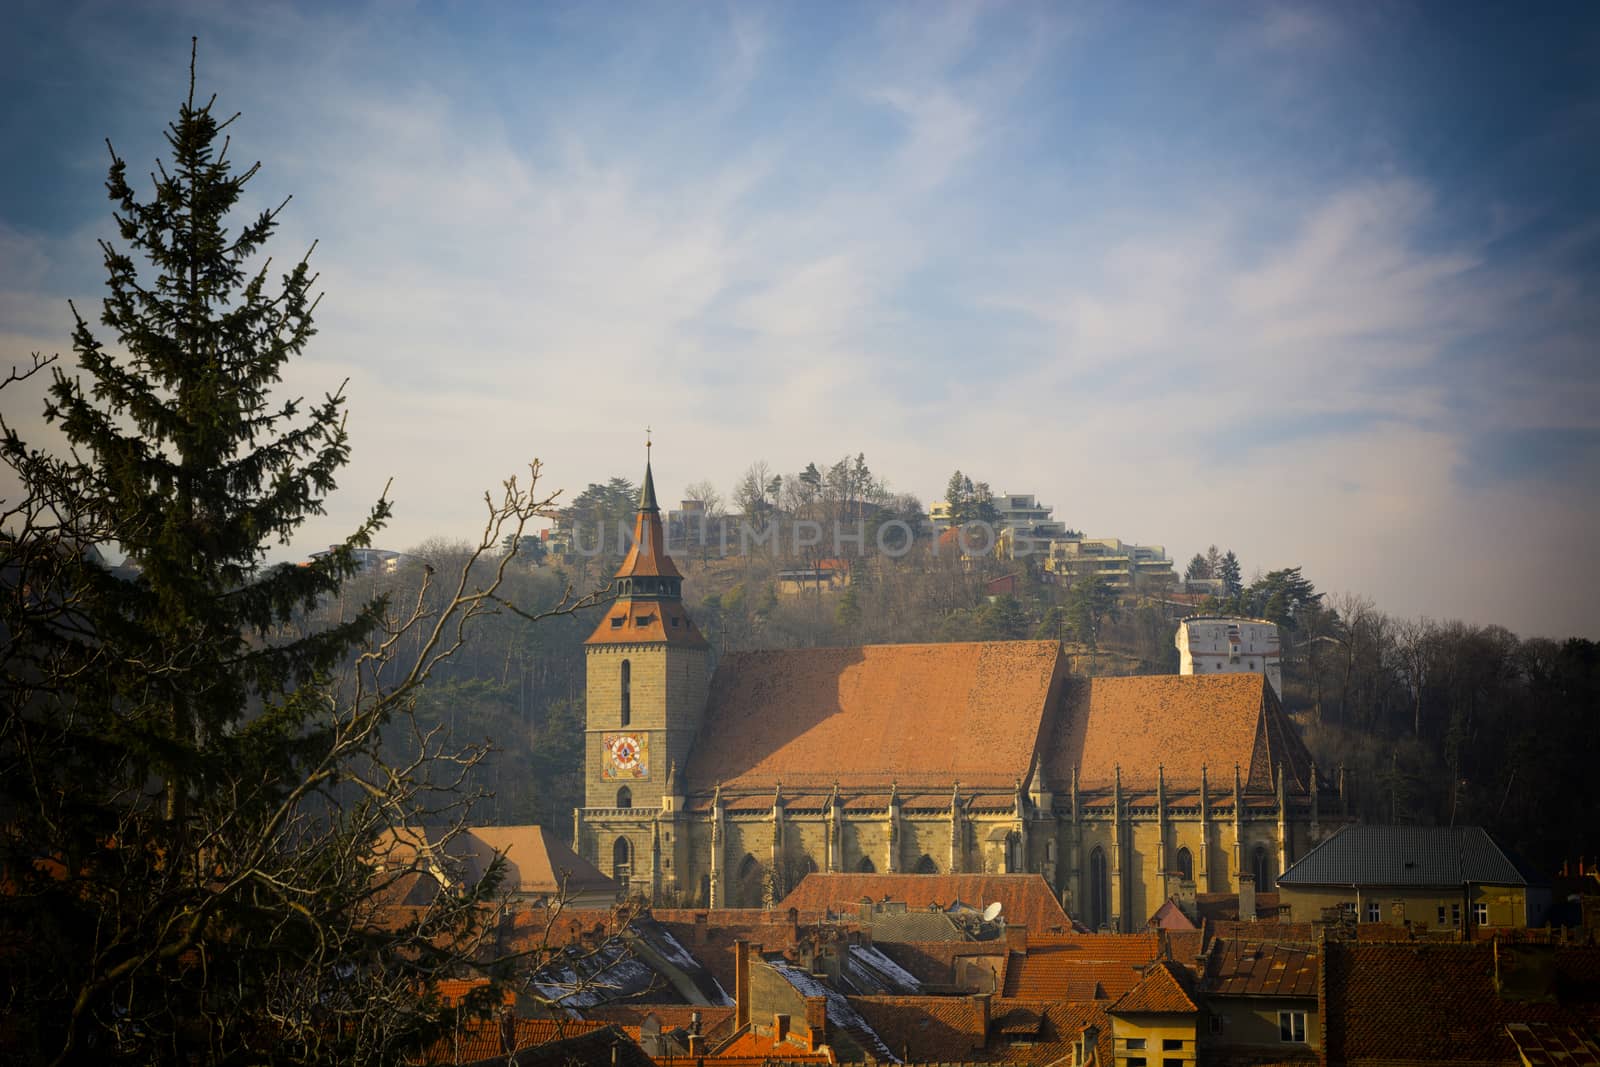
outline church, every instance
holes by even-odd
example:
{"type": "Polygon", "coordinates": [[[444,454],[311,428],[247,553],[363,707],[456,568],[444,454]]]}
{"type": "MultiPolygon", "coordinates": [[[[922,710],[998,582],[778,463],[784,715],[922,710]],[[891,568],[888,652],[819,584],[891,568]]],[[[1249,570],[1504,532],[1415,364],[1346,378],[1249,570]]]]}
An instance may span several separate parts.
{"type": "Polygon", "coordinates": [[[772,906],[808,872],[1040,873],[1073,917],[1093,929],[1137,931],[1165,901],[1180,894],[1273,889],[1275,877],[1344,821],[1342,795],[1319,771],[1262,674],[1148,676],[1087,679],[1073,676],[1056,641],[1017,641],[734,652],[718,661],[681,602],[682,576],[669,556],[648,462],[630,550],[615,576],[616,595],[586,643],[585,806],[574,813],[574,848],[603,871],[656,904],[715,908],[772,906]]]}

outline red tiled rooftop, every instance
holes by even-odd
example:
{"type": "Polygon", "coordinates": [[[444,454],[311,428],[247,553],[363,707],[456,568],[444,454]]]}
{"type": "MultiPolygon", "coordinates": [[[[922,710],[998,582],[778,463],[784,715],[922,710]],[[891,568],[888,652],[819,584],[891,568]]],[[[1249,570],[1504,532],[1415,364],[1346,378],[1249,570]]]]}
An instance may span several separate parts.
{"type": "Polygon", "coordinates": [[[1037,874],[963,874],[921,875],[837,873],[833,874],[810,873],[778,906],[780,911],[793,907],[805,911],[853,912],[862,900],[904,902],[909,910],[924,909],[935,903],[945,908],[958,900],[980,910],[994,901],[1002,905],[1001,917],[1010,925],[1024,925],[1031,934],[1071,930],[1071,921],[1043,877],[1037,874]]]}
{"type": "Polygon", "coordinates": [[[1185,987],[1189,979],[1174,963],[1162,960],[1149,967],[1138,985],[1120,998],[1107,1011],[1118,1015],[1141,1014],[1193,1014],[1199,1010],[1185,987]]]}
{"type": "Polygon", "coordinates": [[[1283,944],[1250,940],[1222,940],[1214,942],[1206,973],[1206,987],[1209,992],[1220,995],[1313,997],[1317,996],[1318,954],[1315,947],[1302,944],[1283,944]]]}
{"type": "Polygon", "coordinates": [[[464,1023],[453,1032],[433,1043],[414,1063],[430,1065],[448,1065],[472,1063],[504,1055],[509,1052],[532,1047],[602,1029],[608,1024],[603,1022],[571,1019],[542,1019],[518,1018],[514,1021],[514,1035],[511,1049],[506,1048],[506,1032],[501,1020],[474,1020],[464,1023]]]}
{"type": "Polygon", "coordinates": [[[1600,1018],[1600,989],[1582,977],[1600,964],[1600,949],[1545,946],[1498,947],[1500,980],[1507,988],[1503,997],[1496,987],[1496,946],[1488,943],[1326,943],[1327,997],[1325,1044],[1330,1060],[1352,1062],[1379,1060],[1433,1062],[1472,1060],[1518,1063],[1518,1053],[1506,1024],[1514,1022],[1593,1027],[1600,1018]]]}
{"type": "Polygon", "coordinates": [[[1141,980],[1141,968],[1155,959],[1159,951],[1159,940],[1152,934],[1100,934],[1050,938],[1037,941],[1030,937],[1026,953],[1013,953],[1008,962],[1004,988],[1004,996],[1049,1001],[1074,1001],[1113,1000],[1132,990],[1141,980]]]}
{"type": "Polygon", "coordinates": [[[663,1031],[689,1028],[695,1013],[700,1015],[700,1032],[711,1040],[731,1035],[735,1008],[723,1006],[702,1006],[671,1004],[606,1004],[583,1009],[584,1016],[589,1019],[617,1024],[625,1028],[638,1029],[647,1015],[654,1014],[660,1020],[663,1031]]]}
{"type": "Polygon", "coordinates": [[[983,1006],[971,997],[849,997],[849,1003],[866,1021],[894,1054],[910,1061],[945,1061],[965,1059],[969,1053],[982,1048],[986,1041],[983,1006]]]}
{"type": "Polygon", "coordinates": [[[987,642],[960,644],[900,645],[733,653],[723,659],[713,680],[705,721],[685,773],[691,789],[702,792],[720,784],[769,788],[781,782],[881,791],[894,781],[906,792],[922,787],[942,792],[956,782],[975,788],[1009,788],[1029,775],[1045,712],[1065,671],[1056,642],[987,642]]]}
{"type": "Polygon", "coordinates": [[[708,643],[678,601],[620,598],[608,605],[596,629],[585,643],[589,645],[626,644],[664,644],[703,647],[708,643]]]}
{"type": "Polygon", "coordinates": [[[750,1059],[757,1063],[788,1062],[830,1062],[826,1052],[811,1052],[807,1036],[791,1027],[790,1035],[781,1041],[777,1040],[770,1027],[773,1019],[765,1019],[764,1033],[752,1027],[739,1034],[713,1054],[705,1057],[707,1063],[725,1064],[732,1060],[750,1059]]]}
{"type": "Polygon", "coordinates": [[[1260,674],[1115,677],[1073,681],[1067,688],[1068,709],[1042,755],[1043,771],[1051,788],[1062,789],[1070,782],[1074,764],[1078,768],[1080,788],[1103,787],[1115,782],[1119,766],[1124,789],[1142,791],[1155,789],[1160,768],[1170,789],[1193,790],[1201,784],[1202,767],[1207,771],[1210,785],[1230,787],[1236,763],[1248,789],[1271,790],[1273,767],[1284,765],[1289,788],[1303,788],[1309,780],[1309,755],[1260,674]]]}
{"type": "Polygon", "coordinates": [[[980,1054],[974,1054],[973,1059],[994,1063],[1043,1064],[1071,1063],[1074,1043],[1086,1026],[1094,1025],[1100,1034],[1101,1063],[1110,1063],[1111,1024],[1103,1003],[1077,1003],[1071,1004],[1021,1001],[997,996],[992,1003],[991,1019],[1037,1014],[1043,1022],[1037,1034],[1002,1035],[992,1032],[989,1046],[980,1054]]]}

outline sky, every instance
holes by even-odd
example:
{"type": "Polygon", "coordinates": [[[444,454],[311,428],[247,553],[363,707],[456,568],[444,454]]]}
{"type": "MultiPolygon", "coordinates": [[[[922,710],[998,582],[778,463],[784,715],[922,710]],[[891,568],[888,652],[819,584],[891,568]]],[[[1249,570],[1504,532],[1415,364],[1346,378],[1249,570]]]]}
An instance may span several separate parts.
{"type": "MultiPolygon", "coordinates": [[[[151,170],[187,88],[190,36],[199,36],[198,85],[234,123],[232,159],[263,162],[246,201],[256,211],[293,194],[272,248],[283,264],[317,241],[319,334],[285,379],[286,394],[318,395],[346,380],[354,455],[327,510],[274,556],[294,559],[345,535],[392,478],[388,548],[478,535],[485,492],[540,458],[547,490],[641,474],[648,425],[661,497],[708,479],[727,493],[753,460],[785,473],[860,452],[894,490],[937,500],[955,468],[1004,492],[1033,493],[1086,534],[1166,546],[1179,568],[1210,543],[1235,550],[1249,574],[1298,564],[1321,591],[1367,596],[1390,614],[1503,625],[1524,636],[1600,638],[1600,137],[1600,7],[1585,3],[1286,3],[105,4],[10,2],[0,68],[0,366],[70,349],[70,298],[92,318],[105,289],[97,239],[115,237],[104,189],[108,137],[136,175],[151,170]]],[[[6,420],[45,444],[37,388],[0,391],[6,420]]]]}

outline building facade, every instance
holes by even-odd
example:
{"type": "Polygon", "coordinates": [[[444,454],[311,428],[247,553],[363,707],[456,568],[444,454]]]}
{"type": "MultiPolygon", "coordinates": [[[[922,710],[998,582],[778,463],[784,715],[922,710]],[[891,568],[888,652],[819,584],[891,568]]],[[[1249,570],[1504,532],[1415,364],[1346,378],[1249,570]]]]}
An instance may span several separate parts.
{"type": "Polygon", "coordinates": [[[1317,771],[1263,675],[1075,679],[1056,642],[999,642],[746,652],[726,656],[712,669],[709,648],[682,607],[681,579],[666,552],[648,467],[631,551],[616,575],[619,594],[588,641],[586,803],[575,814],[575,848],[600,869],[656,903],[719,907],[771,907],[809,871],[881,873],[1040,873],[1072,915],[1097,929],[1136,930],[1186,881],[1204,892],[1236,891],[1244,874],[1263,888],[1340,822],[1340,797],[1317,771]]]}
{"type": "Polygon", "coordinates": [[[1281,902],[1292,921],[1309,922],[1340,912],[1359,923],[1386,924],[1415,930],[1457,932],[1479,928],[1511,928],[1543,925],[1549,917],[1551,889],[1537,882],[1480,827],[1438,826],[1350,826],[1323,842],[1285,871],[1280,887],[1281,902]]]}
{"type": "Polygon", "coordinates": [[[1279,698],[1282,694],[1280,640],[1278,625],[1268,620],[1214,616],[1190,616],[1181,621],[1174,639],[1179,653],[1179,672],[1183,675],[1205,675],[1229,673],[1255,673],[1264,675],[1279,698]]]}
{"type": "Polygon", "coordinates": [[[1125,595],[1163,593],[1176,587],[1177,577],[1163,546],[1130,544],[1115,538],[1078,538],[1055,539],[1043,547],[1048,552],[1043,569],[1058,581],[1067,585],[1092,577],[1098,578],[1110,589],[1125,595]]]}

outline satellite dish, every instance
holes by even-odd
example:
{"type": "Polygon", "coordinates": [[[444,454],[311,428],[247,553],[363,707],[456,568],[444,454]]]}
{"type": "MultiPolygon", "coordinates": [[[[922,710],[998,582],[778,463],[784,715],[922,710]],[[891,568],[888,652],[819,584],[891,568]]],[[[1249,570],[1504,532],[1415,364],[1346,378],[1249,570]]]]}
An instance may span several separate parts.
{"type": "Polygon", "coordinates": [[[988,905],[982,912],[982,917],[985,922],[993,922],[999,917],[1002,911],[1002,903],[997,901],[988,905]]]}

